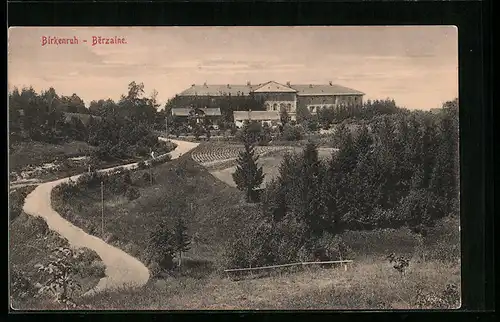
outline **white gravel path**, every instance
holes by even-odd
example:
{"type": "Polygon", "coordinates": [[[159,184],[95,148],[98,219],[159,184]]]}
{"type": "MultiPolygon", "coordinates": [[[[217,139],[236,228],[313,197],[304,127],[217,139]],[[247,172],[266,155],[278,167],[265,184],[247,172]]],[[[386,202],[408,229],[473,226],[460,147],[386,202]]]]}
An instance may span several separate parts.
{"type": "MultiPolygon", "coordinates": [[[[88,295],[105,290],[127,287],[138,287],[144,285],[149,279],[150,275],[146,266],[135,258],[123,251],[106,243],[101,239],[86,233],[80,228],[75,226],[60,216],[51,206],[51,192],[53,188],[60,184],[69,180],[76,180],[80,175],[74,176],[41,184],[36,188],[26,197],[23,209],[25,213],[34,216],[40,216],[46,221],[50,229],[56,232],[68,240],[70,245],[75,248],[86,247],[95,251],[99,255],[106,267],[106,276],[100,280],[98,284],[88,295]]],[[[177,144],[177,148],[170,153],[173,160],[195,148],[199,143],[174,140],[169,140],[177,144]]],[[[132,169],[137,167],[137,163],[120,166],[126,169],[132,169]]],[[[100,170],[100,172],[107,172],[119,167],[100,170]]],[[[170,141],[164,138],[158,138],[163,141],[170,141]]]]}

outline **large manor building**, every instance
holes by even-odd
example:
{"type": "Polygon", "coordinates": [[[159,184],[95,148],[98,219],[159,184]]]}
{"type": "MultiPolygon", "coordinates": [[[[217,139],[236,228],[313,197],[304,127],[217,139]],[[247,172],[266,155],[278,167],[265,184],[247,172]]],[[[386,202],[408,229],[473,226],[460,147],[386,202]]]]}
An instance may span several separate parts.
{"type": "Polygon", "coordinates": [[[188,100],[192,99],[203,98],[207,99],[225,96],[250,96],[261,102],[262,100],[267,113],[263,111],[247,113],[243,111],[235,112],[235,118],[241,119],[247,116],[251,118],[253,114],[261,120],[265,120],[269,113],[269,120],[279,119],[279,114],[284,108],[288,113],[293,121],[296,119],[297,108],[307,109],[310,113],[315,114],[319,110],[323,108],[330,108],[345,105],[362,105],[364,93],[357,90],[337,85],[331,83],[318,85],[312,84],[281,84],[270,80],[269,82],[261,84],[253,85],[249,82],[245,85],[212,85],[206,84],[198,85],[194,84],[189,88],[178,94],[178,97],[182,97],[188,100]]]}

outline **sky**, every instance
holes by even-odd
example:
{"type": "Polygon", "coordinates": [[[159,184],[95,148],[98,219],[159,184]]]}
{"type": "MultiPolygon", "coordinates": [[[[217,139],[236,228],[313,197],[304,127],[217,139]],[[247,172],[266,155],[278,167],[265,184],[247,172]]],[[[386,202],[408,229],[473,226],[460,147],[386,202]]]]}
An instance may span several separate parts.
{"type": "Polygon", "coordinates": [[[293,84],[327,84],[331,82],[365,92],[365,100],[392,98],[402,107],[427,110],[441,107],[442,103],[458,96],[458,32],[454,26],[406,26],[350,27],[344,26],[284,27],[105,27],[17,27],[8,29],[8,89],[32,86],[38,92],[53,87],[59,95],[71,95],[75,92],[88,105],[90,101],[110,98],[117,101],[125,93],[130,82],[144,83],[147,97],[156,89],[158,101],[163,105],[170,98],[193,84],[258,84],[272,80],[284,84],[289,81],[293,84]],[[41,45],[43,37],[78,37],[79,44],[41,45]],[[92,44],[92,36],[125,38],[126,44],[92,44]]]}

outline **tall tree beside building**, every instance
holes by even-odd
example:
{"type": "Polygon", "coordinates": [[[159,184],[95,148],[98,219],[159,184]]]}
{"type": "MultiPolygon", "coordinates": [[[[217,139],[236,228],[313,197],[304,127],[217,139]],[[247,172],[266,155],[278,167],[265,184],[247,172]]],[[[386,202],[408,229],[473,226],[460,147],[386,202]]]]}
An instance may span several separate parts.
{"type": "Polygon", "coordinates": [[[245,192],[247,202],[253,201],[254,191],[263,183],[264,175],[262,167],[257,165],[258,157],[255,153],[253,140],[247,136],[244,141],[244,151],[240,152],[237,161],[238,164],[236,170],[232,175],[233,179],[236,184],[238,189],[245,192]]]}
{"type": "Polygon", "coordinates": [[[288,124],[291,120],[291,118],[286,109],[287,108],[281,108],[280,113],[280,120],[282,125],[288,124]]]}

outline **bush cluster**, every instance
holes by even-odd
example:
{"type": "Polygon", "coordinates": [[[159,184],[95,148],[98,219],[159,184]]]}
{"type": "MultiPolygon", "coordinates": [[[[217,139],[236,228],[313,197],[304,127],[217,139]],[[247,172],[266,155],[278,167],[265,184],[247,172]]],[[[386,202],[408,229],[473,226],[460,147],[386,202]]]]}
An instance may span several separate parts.
{"type": "Polygon", "coordinates": [[[243,237],[235,237],[226,253],[230,264],[236,266],[272,264],[299,259],[301,253],[307,256],[329,258],[349,255],[349,247],[336,237],[346,230],[356,231],[406,227],[411,231],[425,238],[436,222],[445,217],[458,215],[458,106],[449,101],[439,113],[425,112],[399,113],[375,118],[360,127],[353,133],[344,126],[340,126],[335,133],[340,143],[340,151],[327,160],[320,160],[316,144],[309,142],[301,154],[286,155],[280,167],[278,177],[269,184],[262,195],[262,222],[255,228],[250,227],[243,237]],[[281,241],[285,242],[288,248],[281,248],[281,241]]]}
{"type": "Polygon", "coordinates": [[[280,139],[287,141],[298,141],[303,139],[304,137],[305,132],[302,126],[300,125],[296,125],[286,124],[283,128],[280,139]]]}

